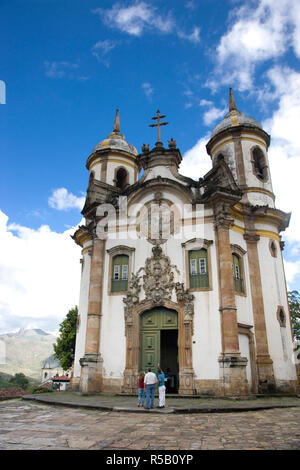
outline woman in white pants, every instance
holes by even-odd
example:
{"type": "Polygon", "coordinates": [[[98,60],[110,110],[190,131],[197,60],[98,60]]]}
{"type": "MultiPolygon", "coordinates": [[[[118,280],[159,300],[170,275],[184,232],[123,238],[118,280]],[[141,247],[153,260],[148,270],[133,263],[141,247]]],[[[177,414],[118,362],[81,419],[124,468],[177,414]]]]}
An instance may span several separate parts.
{"type": "Polygon", "coordinates": [[[159,403],[158,408],[164,408],[165,406],[165,389],[166,391],[165,382],[165,375],[160,367],[159,369],[158,367],[158,381],[159,399],[159,403]]]}

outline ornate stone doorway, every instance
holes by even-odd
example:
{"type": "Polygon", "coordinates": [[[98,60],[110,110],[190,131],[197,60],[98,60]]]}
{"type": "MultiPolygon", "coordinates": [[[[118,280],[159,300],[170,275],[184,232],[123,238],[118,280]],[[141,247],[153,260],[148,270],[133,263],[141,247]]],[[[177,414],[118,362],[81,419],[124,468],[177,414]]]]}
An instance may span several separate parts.
{"type": "Polygon", "coordinates": [[[140,358],[139,362],[141,370],[147,370],[150,366],[155,372],[159,363],[166,375],[168,375],[167,386],[167,391],[175,393],[178,389],[179,378],[178,343],[178,315],[176,311],[164,308],[157,307],[149,311],[144,312],[140,317],[140,358]]]}
{"type": "MultiPolygon", "coordinates": [[[[170,264],[170,260],[162,251],[161,246],[155,245],[152,250],[152,256],[146,259],[145,268],[141,268],[136,274],[132,273],[127,294],[123,300],[125,304],[124,312],[126,343],[126,363],[124,372],[123,393],[136,393],[138,372],[141,367],[141,353],[145,349],[141,344],[141,319],[144,313],[154,309],[167,310],[170,317],[170,310],[175,316],[170,321],[177,319],[177,327],[172,329],[178,329],[178,339],[177,343],[179,375],[179,394],[194,394],[194,376],[192,354],[193,321],[194,313],[194,297],[189,291],[184,289],[184,283],[174,280],[174,272],[180,274],[176,266],[170,264]],[[143,270],[145,275],[140,275],[143,270]],[[144,296],[140,294],[144,291],[144,296]]],[[[171,341],[171,332],[168,339],[165,333],[152,336],[152,342],[171,341]]],[[[161,353],[160,348],[149,360],[157,367],[158,357],[161,353]]],[[[153,342],[153,351],[158,350],[153,342]]],[[[146,365],[146,358],[142,364],[146,365]]],[[[169,328],[159,328],[163,330],[169,328]]]]}

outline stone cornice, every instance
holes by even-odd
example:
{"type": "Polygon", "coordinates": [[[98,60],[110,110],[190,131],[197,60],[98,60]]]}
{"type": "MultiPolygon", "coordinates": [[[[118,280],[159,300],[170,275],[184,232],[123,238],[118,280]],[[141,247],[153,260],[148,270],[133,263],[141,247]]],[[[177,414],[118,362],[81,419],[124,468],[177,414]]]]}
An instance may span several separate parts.
{"type": "Polygon", "coordinates": [[[95,161],[96,159],[100,158],[100,162],[107,160],[111,157],[123,157],[127,159],[131,162],[136,165],[138,165],[137,157],[131,154],[121,150],[111,149],[107,148],[109,149],[102,149],[98,151],[92,153],[88,158],[86,163],[86,167],[89,171],[91,167],[91,166],[95,161]]]}
{"type": "Polygon", "coordinates": [[[192,239],[187,241],[183,243],[181,243],[181,246],[185,248],[190,244],[198,243],[199,245],[200,246],[207,247],[212,244],[214,243],[212,242],[214,241],[200,238],[194,238],[192,239]]]}
{"type": "Polygon", "coordinates": [[[243,211],[244,215],[251,219],[254,223],[268,223],[275,226],[279,232],[285,230],[288,226],[290,221],[291,213],[287,213],[282,211],[278,209],[271,208],[268,206],[253,206],[249,204],[243,204],[243,211]]]}
{"type": "Polygon", "coordinates": [[[71,238],[80,246],[83,247],[84,244],[88,242],[93,240],[93,237],[91,233],[88,228],[84,226],[80,226],[71,238]]]}
{"type": "Polygon", "coordinates": [[[220,139],[228,136],[228,137],[232,138],[242,136],[242,133],[246,132],[247,134],[258,135],[264,140],[268,148],[270,144],[270,137],[264,130],[257,128],[253,128],[249,126],[245,125],[238,125],[221,131],[216,135],[210,139],[206,146],[207,151],[210,156],[213,148],[220,139]]]}
{"type": "Polygon", "coordinates": [[[157,166],[167,165],[170,166],[174,166],[178,168],[182,160],[182,157],[179,149],[166,149],[162,147],[154,147],[151,151],[142,153],[137,156],[137,160],[140,167],[143,167],[145,171],[150,168],[157,166]]]}
{"type": "Polygon", "coordinates": [[[117,254],[126,253],[124,254],[130,253],[135,251],[135,248],[124,245],[118,245],[106,250],[109,255],[113,256],[117,254]]]}

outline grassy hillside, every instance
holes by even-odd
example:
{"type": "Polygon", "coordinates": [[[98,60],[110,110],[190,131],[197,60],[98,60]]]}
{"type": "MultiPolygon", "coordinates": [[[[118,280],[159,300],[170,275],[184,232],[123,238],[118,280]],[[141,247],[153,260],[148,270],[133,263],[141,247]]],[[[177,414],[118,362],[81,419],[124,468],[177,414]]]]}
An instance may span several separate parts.
{"type": "Polygon", "coordinates": [[[40,330],[20,330],[20,332],[13,334],[0,335],[0,340],[5,341],[6,355],[6,364],[0,364],[0,372],[12,375],[21,372],[26,376],[39,380],[41,379],[41,369],[43,361],[53,353],[53,344],[56,340],[55,337],[40,330]]]}
{"type": "MultiPolygon", "coordinates": [[[[15,388],[16,386],[16,384],[11,382],[11,378],[12,380],[14,376],[12,375],[0,372],[0,390],[2,390],[10,388],[15,388]]],[[[39,382],[31,377],[26,377],[29,383],[28,382],[28,387],[33,386],[37,386],[39,382]]]]}

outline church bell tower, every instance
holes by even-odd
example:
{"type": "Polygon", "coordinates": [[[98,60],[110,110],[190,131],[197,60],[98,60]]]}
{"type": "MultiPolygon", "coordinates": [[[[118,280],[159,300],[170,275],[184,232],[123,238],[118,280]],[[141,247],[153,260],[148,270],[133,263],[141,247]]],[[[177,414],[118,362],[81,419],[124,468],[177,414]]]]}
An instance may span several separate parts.
{"type": "Polygon", "coordinates": [[[112,133],[109,134],[107,138],[103,140],[95,146],[91,154],[88,158],[86,166],[90,174],[90,180],[93,179],[98,180],[104,183],[123,189],[127,186],[131,185],[137,181],[138,173],[138,168],[136,156],[138,152],[135,147],[126,141],[124,135],[121,134],[120,129],[120,125],[119,110],[117,109],[112,133]]]}
{"type": "Polygon", "coordinates": [[[267,205],[274,208],[274,198],[268,159],[268,148],[270,144],[270,137],[263,129],[259,122],[238,110],[232,90],[230,87],[229,96],[229,111],[221,122],[216,126],[206,147],[210,156],[214,167],[220,159],[224,159],[229,166],[231,170],[236,182],[244,193],[243,202],[247,202],[253,205],[267,205]]]}

